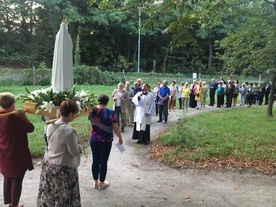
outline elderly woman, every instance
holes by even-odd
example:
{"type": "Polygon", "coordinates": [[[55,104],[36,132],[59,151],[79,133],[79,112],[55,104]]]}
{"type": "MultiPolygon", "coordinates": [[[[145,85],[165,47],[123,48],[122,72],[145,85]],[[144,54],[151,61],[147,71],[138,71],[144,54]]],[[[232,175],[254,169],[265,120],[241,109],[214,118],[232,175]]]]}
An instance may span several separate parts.
{"type": "Polygon", "coordinates": [[[197,105],[196,109],[198,109],[202,107],[202,103],[204,94],[204,89],[201,79],[200,82],[199,80],[195,90],[195,101],[197,101],[197,105]]]}
{"type": "Polygon", "coordinates": [[[134,91],[130,88],[130,83],[127,81],[125,84],[125,89],[128,93],[128,99],[127,99],[125,104],[126,106],[126,125],[131,126],[132,126],[133,122],[133,108],[132,99],[134,95],[134,91]]]}
{"type": "Polygon", "coordinates": [[[116,116],[118,120],[118,125],[120,126],[121,130],[121,132],[124,132],[124,128],[126,123],[126,102],[128,99],[128,93],[124,88],[124,83],[120,82],[118,84],[118,88],[113,90],[112,94],[112,98],[114,102],[113,107],[116,116]]]}
{"type": "Polygon", "coordinates": [[[202,85],[204,89],[203,98],[202,103],[202,107],[205,108],[206,103],[206,99],[208,96],[208,92],[209,88],[204,80],[202,83],[202,85]]]}
{"type": "Polygon", "coordinates": [[[27,117],[24,110],[20,110],[14,113],[15,105],[15,100],[14,95],[10,93],[5,92],[0,94],[0,104],[2,108],[0,111],[0,115],[4,115],[11,112],[11,115],[0,118],[0,173],[4,176],[3,183],[3,196],[4,204],[9,204],[9,207],[17,207],[21,196],[22,184],[26,171],[34,169],[31,156],[30,151],[28,147],[28,140],[27,133],[34,132],[34,127],[27,117]]]}
{"type": "Polygon", "coordinates": [[[74,116],[78,111],[78,106],[73,100],[66,100],[61,103],[60,110],[60,118],[52,124],[47,127],[47,137],[48,145],[46,149],[40,178],[37,206],[49,206],[53,207],[58,206],[65,206],[80,207],[81,205],[79,188],[78,167],[80,163],[80,156],[82,149],[78,142],[76,131],[72,126],[68,125],[68,123],[74,121],[74,116]]]}

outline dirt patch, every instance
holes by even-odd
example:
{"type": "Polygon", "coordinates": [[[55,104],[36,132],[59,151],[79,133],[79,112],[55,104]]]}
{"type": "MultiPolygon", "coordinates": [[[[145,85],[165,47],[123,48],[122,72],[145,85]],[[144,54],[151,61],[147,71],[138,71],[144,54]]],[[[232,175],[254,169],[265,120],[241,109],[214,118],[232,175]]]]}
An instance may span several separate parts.
{"type": "MultiPolygon", "coordinates": [[[[180,159],[176,157],[170,158],[170,163],[166,163],[173,167],[183,169],[187,169],[191,168],[192,169],[196,168],[201,169],[205,171],[214,170],[224,170],[224,171],[228,170],[238,172],[244,172],[249,171],[247,172],[262,173],[268,175],[276,175],[276,165],[275,160],[263,159],[251,161],[245,160],[237,157],[217,158],[210,158],[193,160],[189,159],[180,159]]],[[[158,162],[163,162],[162,157],[167,153],[174,151],[175,146],[164,146],[156,140],[150,150],[151,158],[158,162]]],[[[187,149],[182,149],[185,151],[190,151],[187,149]]]]}

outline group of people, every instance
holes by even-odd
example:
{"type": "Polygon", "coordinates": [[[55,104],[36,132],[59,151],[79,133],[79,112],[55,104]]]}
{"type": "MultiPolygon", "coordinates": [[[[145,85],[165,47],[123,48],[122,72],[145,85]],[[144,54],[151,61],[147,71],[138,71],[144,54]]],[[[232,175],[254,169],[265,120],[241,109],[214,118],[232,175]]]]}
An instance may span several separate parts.
{"type": "Polygon", "coordinates": [[[249,106],[256,102],[261,105],[265,96],[265,105],[268,101],[268,95],[270,92],[270,85],[257,87],[256,84],[249,84],[245,82],[240,86],[238,80],[233,81],[231,76],[229,76],[227,81],[224,81],[223,77],[220,77],[218,83],[213,77],[209,84],[201,80],[194,80],[191,84],[188,82],[180,82],[180,86],[176,84],[176,81],[172,81],[169,86],[167,79],[161,82],[156,82],[156,86],[153,90],[147,83],[143,83],[140,78],[135,81],[131,89],[130,84],[127,80],[126,83],[120,82],[117,89],[114,90],[111,96],[114,102],[113,106],[121,132],[124,132],[125,126],[129,126],[133,127],[133,132],[132,139],[137,139],[139,143],[147,144],[150,139],[150,129],[151,117],[155,115],[159,117],[158,122],[167,124],[169,112],[175,110],[177,99],[179,103],[179,109],[187,110],[190,108],[200,109],[206,107],[208,95],[210,99],[209,106],[214,106],[216,102],[217,107],[224,107],[229,108],[237,105],[238,96],[240,95],[241,102],[240,105],[242,106],[246,104],[249,106]]]}
{"type": "MultiPolygon", "coordinates": [[[[245,82],[240,85],[238,80],[232,80],[231,75],[226,82],[221,76],[218,82],[213,77],[208,85],[206,81],[198,80],[193,80],[191,84],[188,82],[180,82],[180,86],[176,85],[176,81],[172,81],[169,87],[168,104],[168,113],[175,108],[177,99],[179,103],[179,109],[188,110],[189,107],[197,109],[204,108],[207,102],[208,95],[210,100],[209,106],[215,106],[215,102],[217,107],[224,107],[229,108],[232,106],[237,106],[238,98],[240,94],[240,106],[244,106],[246,105],[250,107],[252,104],[267,105],[268,103],[271,87],[268,81],[259,85],[259,87],[257,83],[251,83],[245,82]]],[[[160,108],[160,104],[163,104],[159,100],[158,92],[162,85],[167,85],[164,83],[160,84],[160,82],[157,82],[153,92],[155,94],[156,108],[156,112],[160,108]]],[[[159,122],[161,122],[161,117],[159,117],[159,122]]]]}
{"type": "MultiPolygon", "coordinates": [[[[76,130],[71,126],[68,123],[73,121],[75,116],[78,112],[78,105],[73,100],[66,100],[61,103],[59,119],[47,127],[47,144],[43,159],[38,192],[37,205],[42,207],[47,206],[63,206],[80,207],[81,203],[79,187],[78,167],[80,163],[80,156],[82,152],[82,147],[78,140],[76,130]]],[[[4,178],[3,183],[3,189],[4,203],[10,207],[18,207],[22,189],[22,184],[26,171],[34,169],[28,143],[27,133],[34,132],[34,126],[27,117],[24,110],[19,110],[15,111],[15,99],[13,94],[5,92],[0,94],[0,105],[2,108],[0,111],[0,171],[4,178]]],[[[104,189],[109,186],[109,182],[105,180],[107,171],[107,162],[111,150],[113,138],[113,131],[119,137],[119,144],[123,144],[122,136],[118,125],[116,116],[114,111],[107,108],[109,100],[109,96],[104,94],[98,95],[98,104],[89,115],[88,118],[91,123],[90,144],[93,160],[92,165],[93,189],[104,189]]]]}
{"type": "Polygon", "coordinates": [[[177,89],[174,87],[176,82],[174,80],[171,86],[168,86],[168,81],[166,80],[162,81],[162,83],[157,82],[156,87],[152,90],[149,84],[145,83],[139,78],[133,83],[133,87],[130,89],[130,84],[127,80],[125,84],[122,82],[118,83],[118,88],[114,89],[111,95],[114,102],[113,107],[120,127],[120,131],[123,132],[125,131],[125,126],[129,126],[133,127],[132,139],[137,140],[137,143],[141,143],[146,144],[150,141],[150,126],[153,115],[159,116],[159,120],[156,122],[163,122],[166,124],[168,120],[169,111],[174,109],[175,105],[175,101],[177,97],[177,89]]]}
{"type": "Polygon", "coordinates": [[[226,108],[230,108],[232,106],[237,106],[237,101],[240,94],[240,106],[245,106],[246,104],[249,108],[253,104],[263,105],[263,104],[267,106],[270,94],[271,86],[269,82],[264,82],[259,85],[256,83],[251,83],[245,82],[240,85],[238,80],[232,80],[232,76],[229,76],[226,82],[221,76],[220,79],[217,83],[213,77],[209,85],[210,95],[210,106],[214,106],[215,100],[215,94],[217,94],[217,107],[222,107],[225,105],[226,108]]]}
{"type": "Polygon", "coordinates": [[[118,120],[118,124],[122,133],[125,131],[125,126],[129,126],[133,127],[133,132],[132,139],[137,140],[137,143],[146,144],[150,141],[150,128],[151,118],[155,113],[155,106],[154,97],[150,89],[150,85],[146,83],[143,83],[141,79],[137,79],[134,83],[132,88],[130,88],[130,84],[127,80],[126,83],[120,82],[118,84],[118,88],[112,92],[111,96],[114,102],[113,105],[113,109],[118,120]]]}
{"type": "MultiPolygon", "coordinates": [[[[87,118],[91,123],[90,144],[93,160],[91,169],[93,181],[92,185],[94,189],[104,189],[111,184],[106,180],[108,158],[111,150],[114,131],[119,139],[119,144],[123,144],[122,134],[127,126],[133,127],[132,139],[137,140],[137,143],[147,144],[150,140],[150,125],[154,115],[159,116],[158,122],[167,123],[169,112],[175,109],[177,98],[179,102],[179,108],[187,111],[189,107],[198,109],[206,106],[206,97],[210,97],[210,106],[215,106],[215,93],[217,98],[217,107],[229,107],[237,105],[237,99],[240,93],[241,106],[247,104],[251,106],[254,102],[262,105],[264,97],[267,105],[270,91],[270,83],[260,85],[243,83],[240,87],[238,80],[233,81],[230,76],[226,82],[221,76],[217,83],[213,78],[208,86],[205,81],[194,81],[190,84],[182,81],[178,87],[175,80],[168,87],[168,81],[157,82],[155,87],[152,91],[149,85],[138,78],[131,89],[129,82],[120,82],[117,89],[112,92],[111,97],[113,101],[113,110],[107,108],[109,101],[109,96],[105,94],[98,95],[98,104],[87,118]]],[[[61,103],[59,119],[47,127],[46,137],[47,143],[43,160],[38,193],[37,206],[81,206],[79,187],[78,167],[80,163],[80,156],[82,152],[82,148],[77,136],[76,130],[67,123],[73,121],[79,107],[73,100],[66,100],[61,103]]],[[[22,183],[26,171],[34,169],[28,145],[27,133],[34,132],[34,126],[27,117],[24,110],[15,110],[15,99],[12,93],[5,92],[0,94],[0,134],[0,171],[4,178],[3,187],[4,203],[11,207],[18,207],[22,189],[22,183]]]]}

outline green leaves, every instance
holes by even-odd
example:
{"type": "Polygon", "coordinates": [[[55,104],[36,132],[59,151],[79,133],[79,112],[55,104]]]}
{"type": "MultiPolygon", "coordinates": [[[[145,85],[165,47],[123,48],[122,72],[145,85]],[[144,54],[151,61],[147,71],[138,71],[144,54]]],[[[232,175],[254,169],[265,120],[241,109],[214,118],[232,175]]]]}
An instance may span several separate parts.
{"type": "Polygon", "coordinates": [[[42,105],[46,103],[44,102],[50,103],[50,102],[56,106],[60,106],[60,105],[64,100],[68,100],[68,99],[76,101],[80,106],[81,108],[85,109],[94,107],[96,104],[95,98],[96,98],[94,94],[84,90],[78,91],[75,89],[76,85],[74,85],[72,89],[72,91],[62,91],[58,92],[54,91],[53,90],[52,88],[40,89],[42,90],[29,91],[26,87],[26,90],[28,94],[26,95],[21,94],[17,96],[17,99],[22,101],[23,102],[27,102],[27,101],[31,102],[36,103],[36,108],[38,108],[42,105]]]}

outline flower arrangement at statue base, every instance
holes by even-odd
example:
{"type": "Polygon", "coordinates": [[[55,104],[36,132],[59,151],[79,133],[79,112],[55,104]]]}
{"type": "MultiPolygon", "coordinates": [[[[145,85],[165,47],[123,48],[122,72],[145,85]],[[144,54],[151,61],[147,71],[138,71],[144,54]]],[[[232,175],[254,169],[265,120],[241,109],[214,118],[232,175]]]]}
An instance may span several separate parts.
{"type": "Polygon", "coordinates": [[[95,95],[84,90],[78,91],[75,88],[76,85],[74,85],[71,91],[55,91],[51,88],[44,89],[32,91],[27,90],[28,95],[20,95],[16,98],[24,103],[24,108],[27,113],[40,115],[42,116],[46,116],[54,118],[59,116],[60,110],[60,104],[65,100],[69,99],[74,101],[77,103],[79,110],[78,114],[75,115],[75,117],[79,117],[87,114],[91,112],[95,106],[95,95]]]}
{"type": "MultiPolygon", "coordinates": [[[[54,118],[59,116],[60,112],[60,108],[59,106],[55,106],[51,111],[44,110],[46,109],[37,109],[36,107],[36,103],[30,102],[25,102],[23,108],[27,113],[34,114],[38,115],[51,117],[54,118]]],[[[81,109],[78,114],[75,115],[76,118],[81,116],[89,114],[94,109],[90,108],[87,108],[89,109],[81,109]]]]}

